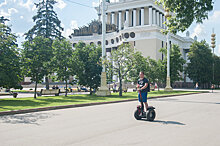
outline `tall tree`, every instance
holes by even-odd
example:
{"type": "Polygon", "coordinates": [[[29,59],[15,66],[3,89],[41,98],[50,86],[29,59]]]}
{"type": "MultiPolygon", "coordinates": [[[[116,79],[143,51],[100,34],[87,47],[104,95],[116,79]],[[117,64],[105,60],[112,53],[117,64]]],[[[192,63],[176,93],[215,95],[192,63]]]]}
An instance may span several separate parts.
{"type": "MultiPolygon", "coordinates": [[[[170,54],[170,70],[171,84],[175,82],[175,81],[179,81],[182,80],[182,74],[184,70],[183,66],[186,62],[182,57],[182,55],[180,51],[179,46],[175,45],[172,45],[170,54]]],[[[166,76],[167,72],[166,67],[167,69],[167,58],[165,57],[166,58],[162,61],[163,65],[165,71],[162,71],[165,73],[159,73],[162,74],[164,79],[165,80],[166,80],[166,76]]],[[[164,54],[167,54],[167,49],[163,48],[161,48],[160,51],[161,52],[164,54]]]]}
{"type": "Polygon", "coordinates": [[[36,98],[37,84],[41,82],[43,78],[47,73],[47,65],[45,65],[51,58],[47,57],[51,55],[52,49],[50,46],[51,42],[51,40],[43,37],[36,37],[31,41],[26,41],[22,44],[24,49],[22,51],[22,57],[23,67],[23,71],[26,76],[31,77],[31,80],[35,82],[35,91],[34,98],[36,98]]]}
{"type": "Polygon", "coordinates": [[[101,57],[102,51],[101,53],[101,48],[94,45],[85,45],[85,44],[81,42],[77,44],[75,48],[76,48],[73,54],[73,62],[72,67],[73,73],[74,71],[76,75],[78,80],[78,84],[85,86],[90,88],[90,94],[92,94],[92,89],[97,89],[100,85],[101,78],[100,77],[102,69],[101,62],[101,57]]]}
{"type": "Polygon", "coordinates": [[[170,11],[174,13],[169,19],[169,25],[168,23],[169,29],[169,31],[175,33],[178,31],[185,31],[194,21],[197,23],[202,23],[203,21],[204,20],[208,18],[208,12],[212,10],[213,10],[213,4],[214,4],[213,0],[158,0],[155,2],[164,7],[164,8],[168,8],[170,11]]]}
{"type": "Polygon", "coordinates": [[[213,83],[219,86],[218,87],[219,89],[220,81],[220,57],[215,55],[214,58],[214,82],[213,83]]]}
{"type": "Polygon", "coordinates": [[[52,62],[55,66],[55,71],[59,80],[65,81],[66,85],[66,91],[65,96],[67,96],[67,82],[69,79],[70,75],[72,75],[73,74],[70,68],[71,68],[72,64],[72,60],[73,50],[71,45],[69,41],[65,39],[59,40],[58,39],[53,42],[53,49],[54,57],[52,62]]]}
{"type": "MultiPolygon", "coordinates": [[[[37,9],[37,13],[34,17],[33,15],[33,20],[35,23],[35,24],[26,34],[25,32],[26,39],[32,41],[34,37],[38,36],[42,36],[51,40],[58,39],[56,38],[61,39],[63,38],[62,35],[61,31],[63,31],[63,29],[61,26],[61,22],[58,18],[56,13],[53,9],[55,8],[53,7],[56,2],[55,0],[40,0],[40,2],[36,4],[35,2],[35,5],[37,9]]],[[[50,60],[48,60],[48,69],[46,75],[46,88],[49,89],[49,86],[48,75],[52,73],[51,72],[52,69],[50,64],[50,60]]],[[[49,46],[52,47],[52,40],[49,46]]],[[[49,54],[47,55],[53,55],[51,54],[53,53],[49,54]]],[[[50,58],[52,58],[51,56],[50,58]]]]}
{"type": "Polygon", "coordinates": [[[209,85],[212,80],[212,66],[213,60],[211,50],[206,42],[207,41],[203,41],[199,42],[196,41],[191,45],[189,55],[188,53],[188,58],[190,61],[191,62],[187,63],[186,72],[187,72],[190,79],[191,79],[196,83],[198,82],[201,87],[202,84],[202,87],[207,87],[211,86],[209,85]]]}
{"type": "MultiPolygon", "coordinates": [[[[128,44],[122,44],[122,45],[117,48],[117,49],[112,51],[112,53],[111,60],[115,62],[115,65],[113,67],[113,71],[117,76],[118,74],[119,80],[119,96],[122,96],[122,80],[124,80],[128,78],[129,71],[130,72],[133,68],[134,63],[135,65],[135,52],[133,48],[128,44]]],[[[110,64],[109,66],[111,66],[110,64]]]]}
{"type": "Polygon", "coordinates": [[[146,73],[148,69],[149,63],[147,62],[147,58],[143,57],[143,54],[142,56],[141,52],[136,51],[138,52],[134,53],[134,63],[132,68],[128,75],[130,80],[135,83],[137,83],[137,82],[139,78],[139,74],[142,70],[146,75],[146,73]]]}
{"type": "Polygon", "coordinates": [[[14,35],[11,31],[11,29],[9,26],[5,25],[5,22],[10,20],[3,17],[0,17],[0,86],[2,86],[6,88],[22,88],[20,84],[21,80],[22,80],[21,69],[20,70],[21,65],[19,51],[15,34],[14,35]]]}

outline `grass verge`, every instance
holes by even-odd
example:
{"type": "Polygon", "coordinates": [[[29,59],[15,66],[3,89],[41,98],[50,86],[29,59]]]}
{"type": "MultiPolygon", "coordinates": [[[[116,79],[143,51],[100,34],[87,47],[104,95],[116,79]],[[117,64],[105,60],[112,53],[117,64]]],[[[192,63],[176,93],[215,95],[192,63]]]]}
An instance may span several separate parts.
{"type": "MultiPolygon", "coordinates": [[[[100,97],[93,95],[69,95],[68,97],[62,96],[49,96],[37,97],[37,99],[32,98],[34,97],[24,98],[10,98],[0,99],[0,112],[7,111],[20,110],[37,108],[46,107],[58,106],[71,105],[79,104],[92,103],[100,102],[117,101],[124,100],[133,99],[137,98],[137,93],[135,92],[130,92],[128,93],[123,93],[123,97],[118,96],[118,93],[112,93],[112,95],[108,97],[100,97]]],[[[148,94],[148,97],[154,97],[172,95],[178,95],[185,94],[194,93],[197,91],[174,91],[170,92],[162,91],[153,91],[148,94]]]]}

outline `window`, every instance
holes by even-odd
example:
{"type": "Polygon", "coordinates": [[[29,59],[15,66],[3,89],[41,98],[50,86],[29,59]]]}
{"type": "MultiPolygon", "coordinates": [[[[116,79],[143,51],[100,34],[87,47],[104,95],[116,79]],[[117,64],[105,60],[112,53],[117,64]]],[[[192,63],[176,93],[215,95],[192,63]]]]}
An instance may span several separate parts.
{"type": "Polygon", "coordinates": [[[132,10],[132,27],[133,25],[133,15],[134,15],[132,10]]]}
{"type": "Polygon", "coordinates": [[[139,10],[139,25],[141,25],[141,10],[139,10]]]}

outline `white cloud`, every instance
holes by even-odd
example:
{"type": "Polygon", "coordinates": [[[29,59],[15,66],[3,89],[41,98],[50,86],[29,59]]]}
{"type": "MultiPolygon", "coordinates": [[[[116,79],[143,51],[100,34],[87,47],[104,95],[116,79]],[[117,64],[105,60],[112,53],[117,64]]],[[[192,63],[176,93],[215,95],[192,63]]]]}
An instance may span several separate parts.
{"type": "Polygon", "coordinates": [[[78,27],[77,21],[73,20],[72,20],[70,24],[70,28],[68,28],[65,30],[63,32],[64,37],[68,38],[70,34],[71,35],[73,33],[73,29],[79,28],[78,27]]]}
{"type": "Polygon", "coordinates": [[[65,8],[67,4],[62,0],[57,0],[56,7],[59,7],[57,8],[61,9],[65,8]]]}
{"type": "Polygon", "coordinates": [[[0,10],[0,16],[8,17],[12,17],[10,16],[14,13],[18,13],[18,10],[14,8],[9,8],[6,13],[4,10],[0,10]]]}
{"type": "Polygon", "coordinates": [[[24,17],[25,16],[20,16],[20,19],[23,19],[24,17]]]}
{"type": "Polygon", "coordinates": [[[34,5],[33,1],[31,0],[27,0],[26,4],[23,0],[19,0],[19,3],[18,3],[20,6],[25,8],[29,10],[30,12],[32,9],[32,5],[34,5]]]}
{"type": "Polygon", "coordinates": [[[197,24],[193,31],[193,33],[191,35],[192,39],[194,36],[198,36],[196,37],[200,36],[201,37],[202,36],[203,38],[206,34],[205,28],[204,25],[200,24],[197,24]]]}
{"type": "Polygon", "coordinates": [[[23,37],[24,33],[20,32],[16,33],[18,37],[23,37]]]}
{"type": "Polygon", "coordinates": [[[99,2],[92,2],[92,7],[98,7],[99,6],[99,2]]]}
{"type": "Polygon", "coordinates": [[[9,14],[16,13],[18,13],[18,10],[14,8],[9,8],[11,9],[8,9],[9,14]]]}
{"type": "Polygon", "coordinates": [[[220,10],[216,10],[213,12],[213,16],[212,14],[207,21],[216,22],[214,23],[219,22],[216,20],[220,20],[220,10]]]}
{"type": "Polygon", "coordinates": [[[4,2],[0,3],[0,7],[5,6],[3,5],[7,5],[7,1],[5,0],[4,2]]]}
{"type": "Polygon", "coordinates": [[[32,11],[38,10],[37,9],[35,5],[34,6],[33,4],[32,11]]]}

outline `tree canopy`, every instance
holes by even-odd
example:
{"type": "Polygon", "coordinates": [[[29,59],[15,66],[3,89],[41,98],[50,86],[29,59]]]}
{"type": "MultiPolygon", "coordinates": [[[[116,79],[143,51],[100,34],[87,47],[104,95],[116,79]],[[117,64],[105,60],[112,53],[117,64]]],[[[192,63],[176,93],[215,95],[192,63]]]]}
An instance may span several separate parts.
{"type": "Polygon", "coordinates": [[[52,59],[49,57],[51,53],[52,55],[52,48],[50,47],[51,41],[52,40],[42,37],[36,37],[31,41],[26,41],[22,44],[24,49],[22,51],[22,57],[23,67],[23,71],[26,76],[31,77],[31,81],[35,81],[35,91],[34,98],[36,98],[36,94],[37,84],[42,81],[43,78],[46,74],[47,76],[47,63],[52,59]]]}
{"type": "Polygon", "coordinates": [[[78,84],[85,86],[90,88],[90,94],[92,94],[92,89],[97,89],[100,85],[101,79],[100,77],[102,69],[101,60],[102,51],[101,48],[94,45],[85,45],[84,43],[80,42],[75,47],[75,49],[73,55],[73,61],[72,68],[73,72],[76,76],[77,81],[78,79],[78,84]]]}
{"type": "Polygon", "coordinates": [[[187,63],[186,72],[187,72],[190,79],[191,79],[196,83],[198,82],[201,87],[201,85],[204,87],[208,87],[210,83],[212,80],[213,63],[213,59],[211,51],[208,44],[204,41],[198,42],[196,41],[191,45],[189,55],[188,53],[188,58],[190,61],[191,62],[187,63]]]}
{"type": "Polygon", "coordinates": [[[10,20],[3,18],[5,17],[0,17],[0,86],[2,86],[6,88],[22,88],[20,85],[21,80],[22,82],[21,65],[19,51],[19,49],[17,43],[17,37],[11,32],[11,28],[9,26],[5,25],[5,22],[10,20]]]}
{"type": "Polygon", "coordinates": [[[71,44],[68,40],[64,39],[60,40],[58,39],[54,41],[52,47],[53,45],[53,52],[54,56],[52,60],[52,64],[54,65],[54,70],[57,74],[58,79],[66,82],[66,92],[65,96],[67,96],[67,82],[69,79],[70,75],[74,75],[73,74],[70,68],[71,68],[72,64],[73,50],[71,44]]]}
{"type": "Polygon", "coordinates": [[[176,33],[179,31],[184,31],[188,28],[189,28],[191,24],[195,21],[197,23],[201,23],[206,19],[208,18],[208,11],[209,13],[212,9],[213,11],[213,6],[214,2],[211,0],[158,0],[155,2],[164,7],[164,8],[168,8],[173,14],[172,17],[169,18],[169,22],[168,27],[169,25],[169,31],[176,33]]]}

